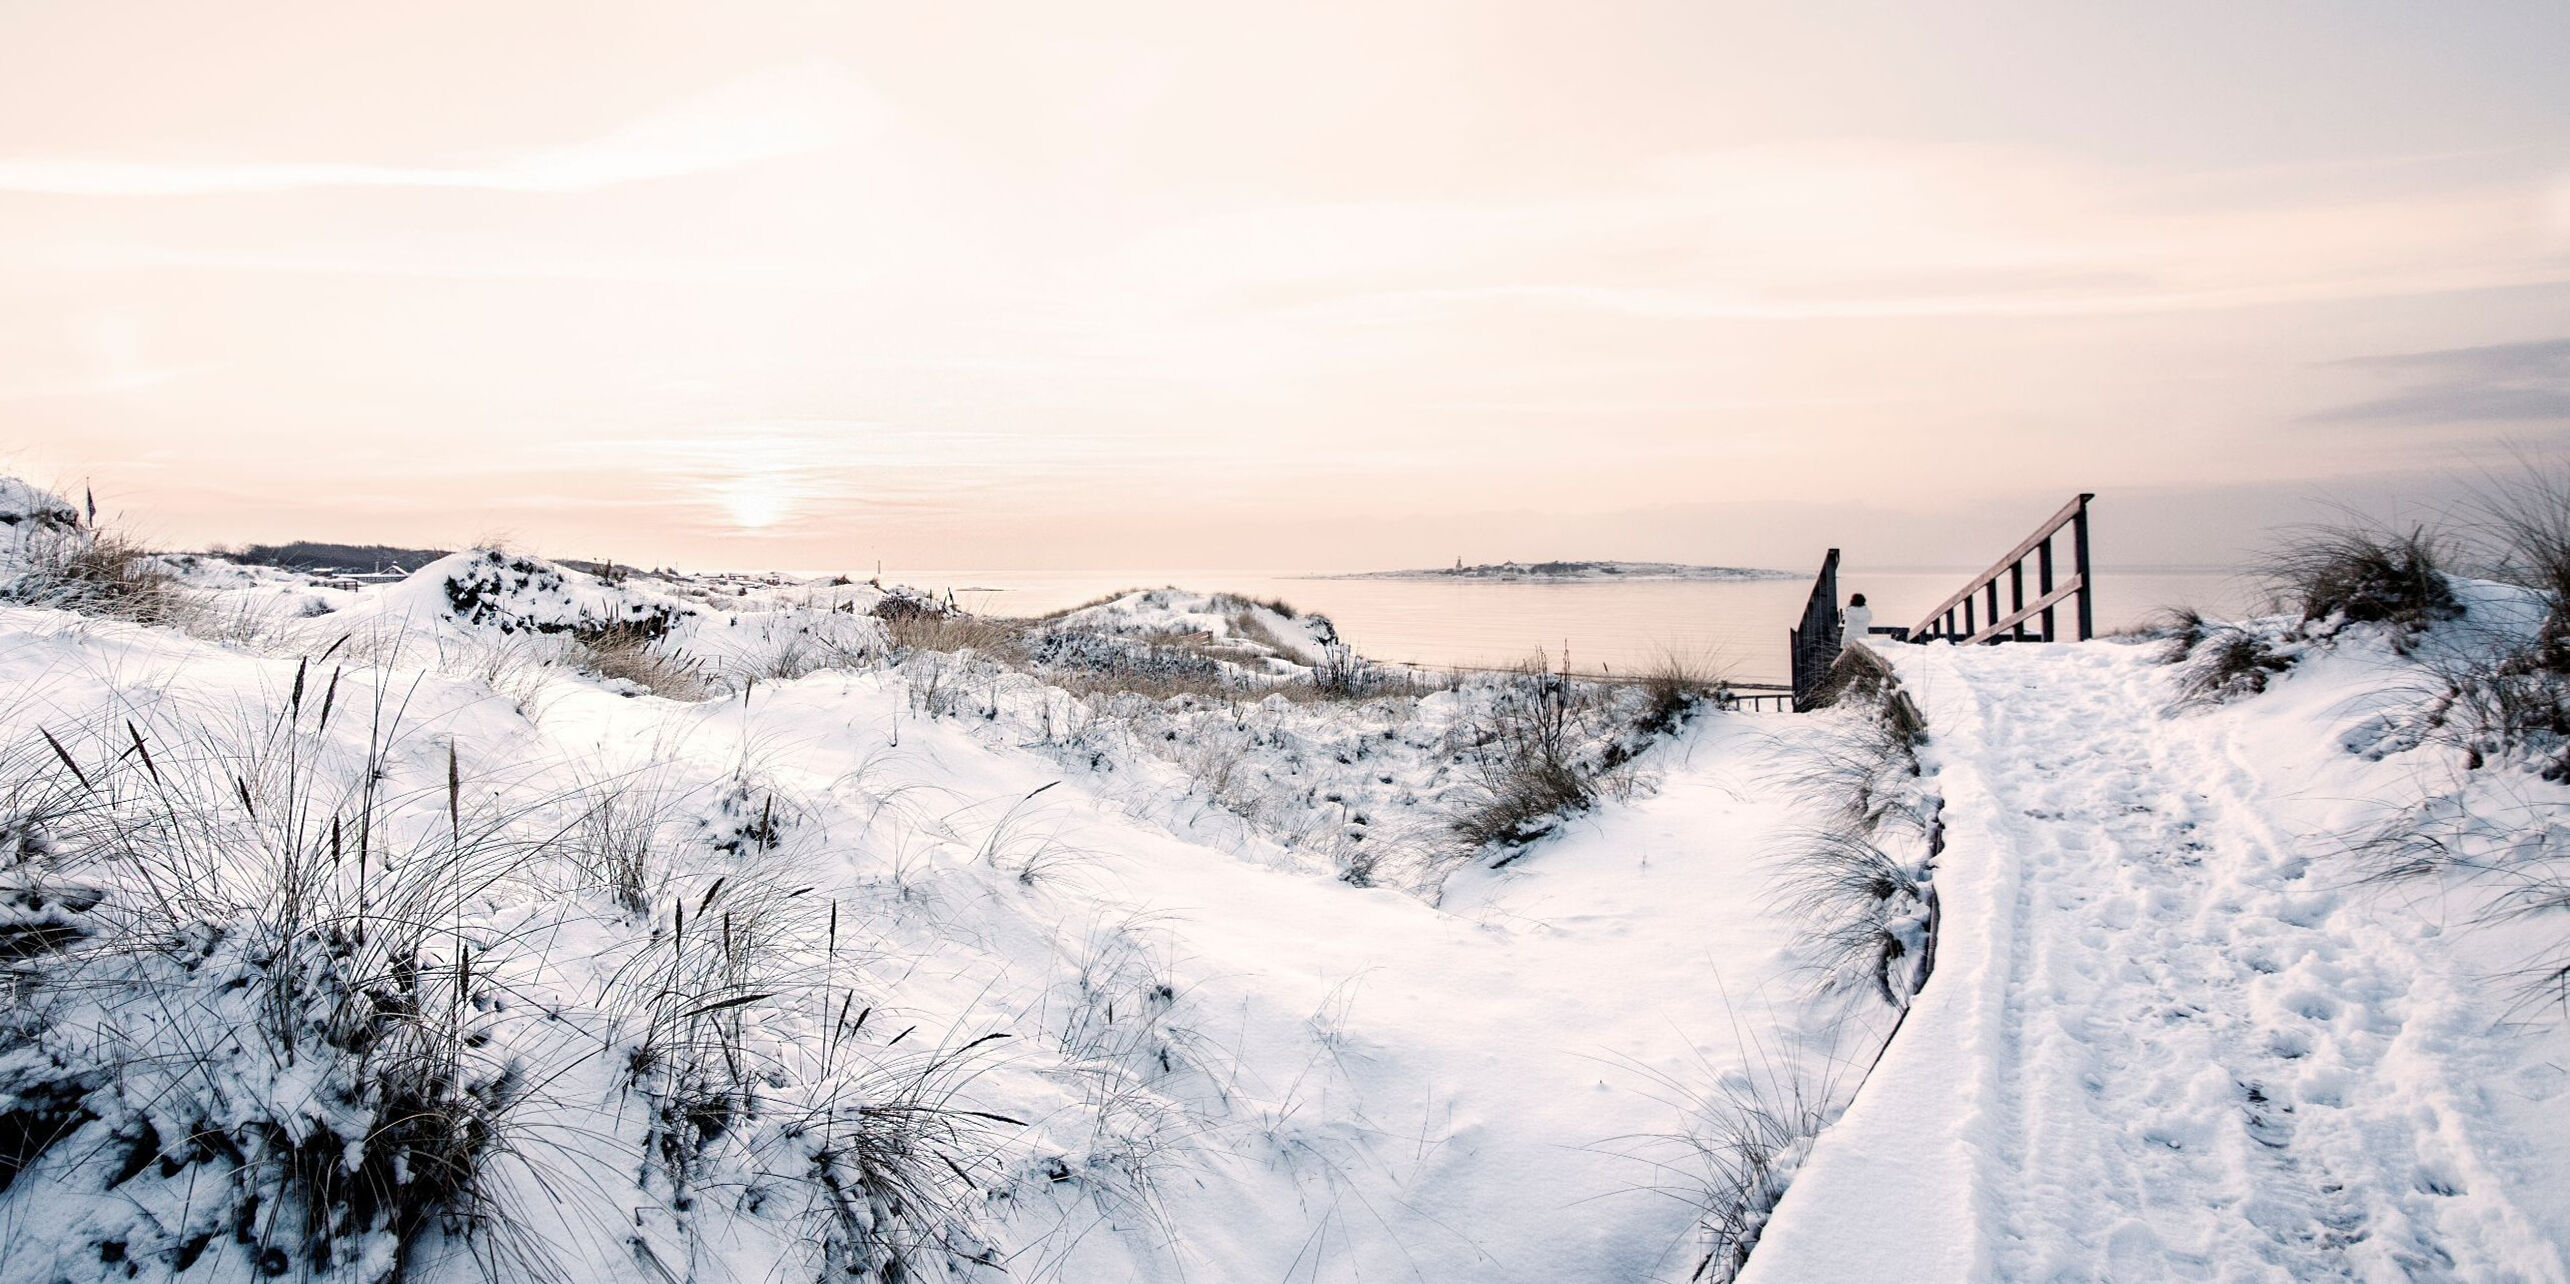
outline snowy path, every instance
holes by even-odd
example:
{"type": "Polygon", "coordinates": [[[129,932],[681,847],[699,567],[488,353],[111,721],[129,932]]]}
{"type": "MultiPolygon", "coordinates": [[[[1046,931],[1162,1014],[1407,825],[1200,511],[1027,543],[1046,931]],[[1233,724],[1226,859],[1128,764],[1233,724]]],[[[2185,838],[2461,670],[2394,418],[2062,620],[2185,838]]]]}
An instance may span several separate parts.
{"type": "Polygon", "coordinates": [[[1929,1132],[1910,1147],[1968,1187],[1951,1224],[1895,1228],[1882,1242],[1943,1243],[1950,1277],[2014,1280],[2563,1279],[2560,1262],[2474,1147],[2486,1123],[2456,1045],[2490,1024],[2416,944],[2430,936],[2344,888],[2344,870],[2319,866],[2316,845],[2276,821],[2303,801],[2262,744],[2253,755],[2224,717],[2168,717],[2166,677],[2131,646],[1908,651],[1897,659],[1930,713],[1951,831],[1947,958],[1963,957],[1932,989],[1869,1093],[1921,1101],[1920,1079],[1943,1081],[1947,1106],[1929,1119],[1893,1119],[1859,1104],[1793,1194],[1758,1262],[1756,1279],[1820,1279],[1859,1263],[1816,1242],[1824,1206],[1886,1181],[1830,1171],[1831,1147],[1884,1156],[1883,1129],[1929,1132]]]}
{"type": "Polygon", "coordinates": [[[2330,922],[2340,896],[2312,885],[2311,866],[2265,826],[2256,783],[2228,745],[2160,735],[2158,674],[2129,664],[1982,663],[1956,666],[1984,706],[2011,710],[1984,731],[1996,805],[2038,823],[2021,827],[2005,1039],[2014,1056],[2002,1065],[2003,1164],[2017,1175],[2013,1197],[1999,1204],[1999,1265],[2009,1278],[2204,1276],[2219,1266],[2249,1277],[2328,1278],[2384,1258],[2411,1276],[2448,1269],[2478,1246],[2454,1240],[2439,1208],[2462,1183],[2409,1134],[2438,1121],[2406,1110],[2382,1112],[2386,1052],[2403,1032],[2413,960],[2360,947],[2330,922]]]}

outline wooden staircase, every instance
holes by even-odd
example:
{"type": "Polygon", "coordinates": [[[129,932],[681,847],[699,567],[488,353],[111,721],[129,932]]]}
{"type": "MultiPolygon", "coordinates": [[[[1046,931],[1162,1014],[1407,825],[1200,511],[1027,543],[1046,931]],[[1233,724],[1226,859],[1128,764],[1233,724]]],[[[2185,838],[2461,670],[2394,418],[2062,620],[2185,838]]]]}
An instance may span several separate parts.
{"type": "MultiPolygon", "coordinates": [[[[1942,640],[1968,645],[2015,641],[2057,641],[2057,611],[2069,602],[2077,641],[2093,637],[2094,619],[2088,509],[2094,493],[2081,493],[1989,568],[1932,610],[1916,626],[1873,630],[1912,642],[1942,640]],[[2070,539],[2070,566],[2066,577],[2059,574],[2054,543],[2066,528],[2070,539]],[[2033,561],[2033,597],[2028,599],[2027,565],[2033,561]],[[2003,579],[2007,598],[2002,608],[2003,579]]],[[[1824,559],[1798,625],[1789,631],[1793,709],[1799,713],[1815,707],[1845,643],[1837,583],[1840,550],[1831,548],[1824,559]]]]}
{"type": "Polygon", "coordinates": [[[1967,645],[2005,641],[2056,641],[2056,607],[2065,600],[2074,600],[2076,641],[2093,637],[2093,604],[2088,511],[2093,494],[2083,492],[1986,571],[1929,613],[1908,632],[1907,640],[1915,642],[1943,639],[1967,645]],[[2071,531],[2071,573],[2057,584],[2054,539],[2066,527],[2071,531]],[[2036,563],[2035,598],[2027,600],[2026,563],[2031,557],[2036,563]],[[2000,599],[2000,580],[2005,577],[2008,587],[2008,606],[2003,615],[2000,599]],[[2028,620],[2039,619],[2039,635],[2027,632],[2028,620]]]}

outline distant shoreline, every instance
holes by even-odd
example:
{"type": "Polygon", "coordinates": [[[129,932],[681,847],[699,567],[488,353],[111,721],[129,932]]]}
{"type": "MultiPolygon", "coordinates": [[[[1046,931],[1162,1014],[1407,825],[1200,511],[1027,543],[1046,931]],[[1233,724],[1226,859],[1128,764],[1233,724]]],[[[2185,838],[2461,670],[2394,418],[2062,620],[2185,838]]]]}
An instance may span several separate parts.
{"type": "Polygon", "coordinates": [[[1773,569],[1638,562],[1549,561],[1529,564],[1507,563],[1454,567],[1307,575],[1294,578],[1338,580],[1391,580],[1493,583],[1613,583],[1651,581],[1696,581],[1729,582],[1801,579],[1801,573],[1773,569]]]}

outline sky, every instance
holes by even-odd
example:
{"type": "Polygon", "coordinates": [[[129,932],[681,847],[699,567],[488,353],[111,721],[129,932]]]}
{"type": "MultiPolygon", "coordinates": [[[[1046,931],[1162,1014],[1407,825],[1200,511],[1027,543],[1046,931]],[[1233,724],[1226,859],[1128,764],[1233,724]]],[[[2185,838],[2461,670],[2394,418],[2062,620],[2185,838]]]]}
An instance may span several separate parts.
{"type": "Polygon", "coordinates": [[[552,555],[700,567],[1337,569],[1572,556],[1801,566],[1831,544],[1883,565],[1982,562],[2077,491],[2096,491],[2102,562],[2217,565],[2328,506],[2431,509],[2465,476],[2570,454],[2570,8],[2542,3],[1599,3],[468,3],[411,6],[0,1],[0,468],[79,489],[150,539],[185,548],[300,538],[442,546],[501,537],[552,555]]]}

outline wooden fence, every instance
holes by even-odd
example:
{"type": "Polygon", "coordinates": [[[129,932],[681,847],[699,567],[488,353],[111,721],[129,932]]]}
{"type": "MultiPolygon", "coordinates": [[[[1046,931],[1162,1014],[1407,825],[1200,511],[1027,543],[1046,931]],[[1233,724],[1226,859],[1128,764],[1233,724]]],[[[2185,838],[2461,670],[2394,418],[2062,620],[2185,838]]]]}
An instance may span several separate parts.
{"type": "Polygon", "coordinates": [[[1840,550],[1834,547],[1827,552],[1804,609],[1800,625],[1789,631],[1793,708],[1797,713],[1811,710],[1843,645],[1842,624],[1838,605],[1837,578],[1840,550]]]}
{"type": "Polygon", "coordinates": [[[2003,641],[2056,640],[2056,609],[2066,600],[2073,602],[2077,641],[2091,639],[2094,625],[2088,506],[2095,495],[2083,492],[1981,575],[1931,611],[1908,633],[1911,642],[1942,638],[1966,645],[2003,641]],[[2056,581],[2055,537],[2066,527],[2070,530],[2072,566],[2067,579],[2056,581]],[[2027,598],[2026,562],[2035,561],[2035,596],[2027,598]],[[2008,600],[2004,613],[2001,604],[2001,580],[2006,580],[2008,600]],[[2029,634],[2027,621],[2039,620],[2039,632],[2029,634]]]}

